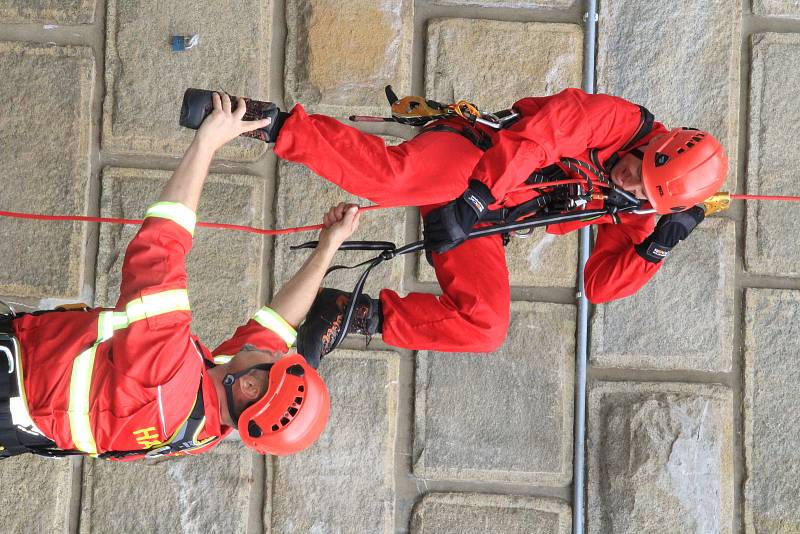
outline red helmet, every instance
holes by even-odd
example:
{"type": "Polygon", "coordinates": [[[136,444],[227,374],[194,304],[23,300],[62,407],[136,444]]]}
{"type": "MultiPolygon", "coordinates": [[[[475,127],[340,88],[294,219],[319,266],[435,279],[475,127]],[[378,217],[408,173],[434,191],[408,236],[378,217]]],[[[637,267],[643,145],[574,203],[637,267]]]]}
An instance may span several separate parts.
{"type": "Polygon", "coordinates": [[[674,128],[663,138],[651,142],[644,153],[642,169],[642,181],[645,192],[651,204],[658,214],[666,214],[685,210],[705,200],[718,192],[724,181],[728,170],[728,158],[721,144],[708,132],[689,128],[674,128]]]}
{"type": "MultiPolygon", "coordinates": [[[[239,415],[237,424],[239,433],[244,444],[262,454],[279,455],[287,455],[301,451],[310,446],[322,433],[328,420],[330,411],[330,398],[326,385],[316,370],[309,366],[302,356],[296,354],[284,357],[273,364],[254,366],[269,371],[269,385],[266,394],[247,408],[239,415]]],[[[251,368],[234,375],[226,375],[224,385],[228,391],[237,377],[249,372],[251,368]]],[[[231,397],[228,405],[232,405],[231,397]]]]}

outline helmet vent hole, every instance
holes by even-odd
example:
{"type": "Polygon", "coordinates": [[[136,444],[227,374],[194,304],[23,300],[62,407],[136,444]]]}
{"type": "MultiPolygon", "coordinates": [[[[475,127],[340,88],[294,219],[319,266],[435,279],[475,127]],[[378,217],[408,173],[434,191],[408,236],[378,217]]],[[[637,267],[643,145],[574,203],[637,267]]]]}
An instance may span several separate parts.
{"type": "Polygon", "coordinates": [[[248,433],[251,437],[256,438],[261,437],[262,433],[261,429],[255,421],[250,421],[248,424],[248,433]]]}
{"type": "Polygon", "coordinates": [[[695,143],[690,141],[691,142],[687,142],[686,146],[689,148],[690,148],[694,147],[695,143]]]}
{"type": "Polygon", "coordinates": [[[282,426],[286,426],[290,421],[288,417],[284,417],[280,419],[280,423],[282,426]]]}
{"type": "Polygon", "coordinates": [[[303,392],[304,391],[304,387],[303,385],[299,385],[297,389],[298,389],[299,392],[303,392]]]}
{"type": "Polygon", "coordinates": [[[685,152],[685,149],[684,148],[680,148],[677,150],[677,154],[678,152],[679,154],[685,152]]]}
{"type": "Polygon", "coordinates": [[[669,156],[665,154],[661,153],[657,153],[655,156],[655,166],[657,167],[666,164],[669,159],[669,156]]]}
{"type": "Polygon", "coordinates": [[[276,431],[277,431],[281,428],[277,425],[273,425],[271,428],[273,432],[276,431]]]}
{"type": "Polygon", "coordinates": [[[294,407],[289,407],[287,410],[290,415],[293,416],[298,412],[298,409],[294,407]]]}
{"type": "Polygon", "coordinates": [[[301,397],[296,397],[294,400],[294,402],[298,405],[300,405],[302,402],[303,398],[301,397]]]}

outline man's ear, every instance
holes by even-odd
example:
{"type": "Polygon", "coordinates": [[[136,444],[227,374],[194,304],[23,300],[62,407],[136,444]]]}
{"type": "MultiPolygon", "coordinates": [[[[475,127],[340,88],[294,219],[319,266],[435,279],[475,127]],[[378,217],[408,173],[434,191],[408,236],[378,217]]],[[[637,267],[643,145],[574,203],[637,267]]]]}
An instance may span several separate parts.
{"type": "Polygon", "coordinates": [[[243,397],[248,401],[254,401],[260,396],[261,388],[261,381],[257,370],[251,370],[251,371],[238,379],[239,386],[243,397]]]}

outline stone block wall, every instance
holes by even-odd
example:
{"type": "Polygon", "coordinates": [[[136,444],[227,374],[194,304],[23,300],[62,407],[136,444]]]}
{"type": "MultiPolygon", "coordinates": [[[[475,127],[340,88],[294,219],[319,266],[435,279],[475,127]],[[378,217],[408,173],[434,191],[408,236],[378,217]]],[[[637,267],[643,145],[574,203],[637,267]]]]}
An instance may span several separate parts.
{"type": "MultiPolygon", "coordinates": [[[[233,0],[221,3],[144,0],[0,0],[0,163],[4,166],[0,210],[138,218],[177,164],[193,133],[177,127],[182,92],[189,87],[216,89],[336,116],[388,113],[382,87],[445,101],[466,97],[486,109],[504,109],[516,99],[581,86],[584,63],[583,0],[233,0]],[[197,48],[174,54],[168,40],[173,35],[200,35],[197,48]]],[[[495,354],[414,352],[356,339],[323,361],[321,371],[332,393],[331,422],[318,443],[292,458],[265,458],[251,453],[235,437],[204,457],[117,464],[88,459],[54,460],[22,457],[4,461],[0,478],[5,484],[0,522],[8,532],[447,532],[566,534],[572,521],[577,236],[553,237],[539,231],[507,248],[512,295],[509,335],[495,354]]],[[[653,281],[631,298],[591,308],[586,474],[586,532],[798,533],[798,378],[800,295],[800,230],[792,203],[735,202],[732,209],[705,222],[671,255],[653,281]]],[[[800,8],[793,0],[701,0],[696,2],[599,0],[596,88],[643,104],[669,126],[693,126],[713,130],[731,156],[727,190],[751,194],[795,194],[799,159],[800,8]]],[[[78,300],[102,307],[116,302],[122,258],[135,227],[0,218],[0,297],[23,312],[78,300]]],[[[314,234],[268,237],[199,228],[187,266],[197,334],[211,347],[222,341],[286,281],[306,257],[288,248],[314,234]]],[[[198,218],[263,228],[316,224],[329,204],[356,200],[299,165],[278,161],[267,145],[240,138],[219,151],[204,192],[198,218]]],[[[426,260],[411,257],[386,263],[373,273],[366,290],[439,291],[426,260]]],[[[364,214],[357,238],[388,240],[399,244],[419,239],[418,211],[410,208],[364,214]]],[[[415,135],[411,128],[375,124],[358,126],[394,145],[415,135]]],[[[333,274],[328,284],[348,288],[356,276],[350,272],[333,274]]],[[[369,255],[340,255],[341,263],[358,263],[369,255]]]]}

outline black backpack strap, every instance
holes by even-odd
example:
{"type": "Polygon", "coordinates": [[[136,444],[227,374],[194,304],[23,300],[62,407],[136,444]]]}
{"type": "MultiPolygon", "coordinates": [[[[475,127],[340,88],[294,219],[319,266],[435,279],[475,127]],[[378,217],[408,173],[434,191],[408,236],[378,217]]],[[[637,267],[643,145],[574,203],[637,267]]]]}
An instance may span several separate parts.
{"type": "Polygon", "coordinates": [[[10,457],[29,452],[29,448],[20,442],[16,427],[13,422],[10,409],[10,404],[8,398],[0,398],[0,458],[10,457]]]}
{"type": "Polygon", "coordinates": [[[639,126],[631,139],[617,151],[622,152],[630,150],[633,147],[642,139],[652,131],[654,124],[654,115],[643,106],[639,106],[641,116],[639,126]]]}
{"type": "Polygon", "coordinates": [[[173,453],[190,451],[206,445],[218,438],[213,437],[200,442],[195,441],[195,437],[203,427],[205,420],[205,413],[202,395],[202,381],[195,402],[190,414],[186,420],[167,443],[161,444],[145,450],[117,451],[109,451],[98,455],[99,458],[108,459],[120,459],[135,456],[143,456],[149,458],[154,458],[173,453]]]}
{"type": "Polygon", "coordinates": [[[559,166],[555,164],[554,164],[538,169],[531,173],[524,183],[527,185],[532,185],[554,181],[565,179],[567,176],[565,171],[559,166]]]}
{"type": "Polygon", "coordinates": [[[470,124],[466,124],[461,128],[445,123],[438,123],[425,128],[421,131],[419,135],[429,132],[445,132],[454,133],[463,136],[479,149],[485,152],[492,147],[492,142],[490,137],[470,124]]]}

